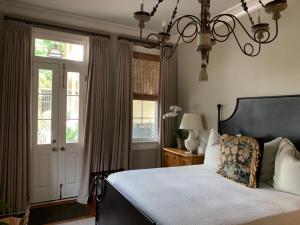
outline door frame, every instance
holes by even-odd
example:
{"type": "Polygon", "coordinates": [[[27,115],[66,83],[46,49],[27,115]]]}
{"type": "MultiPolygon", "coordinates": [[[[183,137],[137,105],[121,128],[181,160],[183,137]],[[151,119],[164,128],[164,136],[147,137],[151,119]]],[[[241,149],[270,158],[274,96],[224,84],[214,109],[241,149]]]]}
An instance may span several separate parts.
{"type": "MultiPolygon", "coordinates": [[[[52,111],[55,104],[56,105],[57,109],[55,113],[55,120],[56,124],[61,123],[61,119],[58,115],[62,107],[66,108],[66,106],[59,105],[59,101],[58,99],[61,95],[61,91],[62,79],[63,65],[66,68],[74,68],[80,71],[80,92],[84,94],[80,94],[80,104],[85,104],[80,107],[79,117],[80,119],[79,129],[79,138],[78,143],[83,151],[84,122],[85,114],[85,107],[87,83],[86,81],[87,77],[89,50],[89,40],[88,36],[85,36],[37,28],[33,28],[32,41],[32,61],[33,65],[32,70],[32,85],[33,85],[31,97],[32,105],[31,130],[32,138],[31,136],[32,143],[30,153],[31,164],[29,165],[31,169],[30,173],[32,176],[29,181],[30,183],[30,196],[33,196],[34,187],[33,178],[35,176],[34,165],[34,153],[40,145],[37,145],[37,136],[35,132],[37,131],[37,117],[33,117],[33,115],[37,116],[38,104],[37,97],[38,95],[35,88],[38,88],[38,80],[36,74],[34,74],[37,69],[36,67],[40,65],[44,65],[49,68],[58,66],[58,73],[57,78],[54,85],[58,85],[57,89],[57,93],[53,93],[56,99],[54,104],[52,104],[52,111]],[[63,59],[59,59],[35,56],[35,38],[41,38],[50,40],[61,41],[69,43],[80,44],[84,46],[84,56],[82,62],[63,59]]],[[[53,174],[53,179],[57,180],[56,184],[52,187],[53,191],[52,196],[56,196],[57,198],[40,202],[36,201],[31,197],[34,203],[39,203],[60,200],[59,195],[59,186],[60,182],[59,177],[59,148],[56,153],[51,152],[53,159],[55,159],[57,163],[57,167],[53,174]]],[[[56,143],[52,143],[48,146],[42,146],[49,151],[48,148],[59,147],[59,126],[54,126],[53,125],[54,121],[52,121],[52,128],[57,127],[57,129],[52,136],[56,135],[57,137],[56,143]]],[[[66,198],[74,198],[74,196],[66,198]]]]}

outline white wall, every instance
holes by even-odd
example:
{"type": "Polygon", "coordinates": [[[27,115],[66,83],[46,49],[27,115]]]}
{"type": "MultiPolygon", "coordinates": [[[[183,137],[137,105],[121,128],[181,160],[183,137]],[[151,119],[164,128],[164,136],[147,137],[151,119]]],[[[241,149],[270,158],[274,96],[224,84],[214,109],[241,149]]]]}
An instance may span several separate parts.
{"type": "MultiPolygon", "coordinates": [[[[254,58],[247,57],[240,51],[233,38],[224,43],[218,43],[214,48],[211,54],[209,69],[208,67],[209,78],[209,82],[197,82],[197,76],[200,71],[201,62],[200,55],[195,52],[195,44],[181,44],[178,51],[179,63],[179,105],[183,107],[186,112],[199,112],[203,113],[206,119],[208,129],[203,136],[206,137],[210,128],[217,128],[217,103],[224,104],[223,119],[231,115],[235,106],[236,98],[241,97],[300,94],[300,28],[299,24],[300,20],[300,1],[293,1],[289,3],[289,8],[283,12],[283,16],[279,22],[279,35],[277,39],[274,43],[263,47],[261,55],[254,58]]],[[[271,15],[266,15],[267,20],[271,25],[274,32],[274,22],[270,19],[271,15]]],[[[249,25],[247,18],[242,18],[243,23],[249,25]]],[[[243,34],[240,30],[236,33],[244,38],[243,34]]]]}

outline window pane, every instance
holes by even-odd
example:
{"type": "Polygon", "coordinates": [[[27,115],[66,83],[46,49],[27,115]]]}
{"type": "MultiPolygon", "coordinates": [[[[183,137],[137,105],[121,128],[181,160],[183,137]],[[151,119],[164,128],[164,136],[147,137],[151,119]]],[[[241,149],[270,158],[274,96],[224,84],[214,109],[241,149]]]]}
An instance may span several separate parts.
{"type": "Polygon", "coordinates": [[[77,120],[67,120],[66,123],[66,143],[76,143],[78,142],[79,128],[79,121],[77,120]]]}
{"type": "Polygon", "coordinates": [[[67,79],[67,94],[70,95],[79,95],[79,88],[80,78],[80,74],[77,72],[68,72],[67,79]]]}
{"type": "Polygon", "coordinates": [[[53,72],[52,70],[40,69],[39,70],[39,94],[52,94],[52,88],[53,72]]]}
{"type": "Polygon", "coordinates": [[[38,144],[42,145],[43,144],[51,144],[51,120],[38,120],[38,129],[37,140],[38,144]]]}
{"type": "Polygon", "coordinates": [[[50,95],[39,95],[38,98],[38,119],[51,119],[52,105],[52,96],[50,95]]]}
{"type": "Polygon", "coordinates": [[[66,118],[69,119],[79,119],[79,96],[67,96],[67,113],[66,118]]]}
{"type": "Polygon", "coordinates": [[[55,58],[71,60],[76,61],[83,61],[84,50],[83,45],[68,43],[51,40],[44,39],[40,39],[36,38],[35,41],[35,56],[44,57],[55,58]]]}
{"type": "Polygon", "coordinates": [[[133,103],[133,138],[136,139],[155,139],[157,135],[156,124],[156,106],[157,102],[156,101],[152,101],[134,100],[133,103]]]}

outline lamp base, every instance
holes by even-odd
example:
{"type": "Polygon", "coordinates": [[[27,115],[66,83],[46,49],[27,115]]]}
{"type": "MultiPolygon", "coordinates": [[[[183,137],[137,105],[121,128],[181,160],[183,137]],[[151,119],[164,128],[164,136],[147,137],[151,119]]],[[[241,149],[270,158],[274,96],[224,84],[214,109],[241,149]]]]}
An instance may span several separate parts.
{"type": "Polygon", "coordinates": [[[199,142],[194,130],[189,130],[189,135],[187,139],[185,141],[185,146],[188,151],[192,153],[190,154],[197,154],[197,150],[199,145],[199,142]]]}

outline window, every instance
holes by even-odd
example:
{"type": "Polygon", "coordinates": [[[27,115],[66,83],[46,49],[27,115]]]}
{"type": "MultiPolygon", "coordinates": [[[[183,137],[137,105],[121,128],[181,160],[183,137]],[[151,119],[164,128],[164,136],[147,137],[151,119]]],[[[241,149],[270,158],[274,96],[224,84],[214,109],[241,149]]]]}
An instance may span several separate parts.
{"type": "Polygon", "coordinates": [[[65,60],[65,62],[72,62],[76,63],[87,64],[88,60],[88,37],[79,35],[55,31],[51,31],[44,29],[34,28],[33,33],[33,55],[37,60],[42,61],[47,61],[52,60],[52,62],[60,62],[57,60],[65,60]]]}
{"type": "Polygon", "coordinates": [[[35,56],[42,57],[47,57],[51,58],[64,59],[76,61],[83,61],[84,55],[84,47],[83,45],[68,43],[58,41],[43,39],[36,38],[35,41],[35,56]]]}
{"type": "Polygon", "coordinates": [[[158,55],[153,55],[142,53],[134,52],[133,65],[133,92],[134,96],[133,107],[133,139],[137,141],[150,141],[157,140],[158,126],[158,98],[159,86],[160,64],[158,55]]]}

